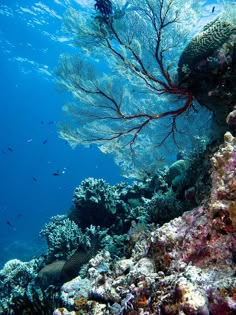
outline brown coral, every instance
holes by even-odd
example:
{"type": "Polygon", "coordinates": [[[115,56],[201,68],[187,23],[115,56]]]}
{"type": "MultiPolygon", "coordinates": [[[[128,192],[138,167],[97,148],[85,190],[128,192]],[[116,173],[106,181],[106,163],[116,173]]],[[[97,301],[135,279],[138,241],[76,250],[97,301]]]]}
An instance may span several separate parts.
{"type": "Polygon", "coordinates": [[[75,310],[78,311],[82,311],[86,313],[88,312],[88,307],[87,303],[88,301],[87,299],[83,297],[79,297],[79,298],[74,300],[75,310]]]}

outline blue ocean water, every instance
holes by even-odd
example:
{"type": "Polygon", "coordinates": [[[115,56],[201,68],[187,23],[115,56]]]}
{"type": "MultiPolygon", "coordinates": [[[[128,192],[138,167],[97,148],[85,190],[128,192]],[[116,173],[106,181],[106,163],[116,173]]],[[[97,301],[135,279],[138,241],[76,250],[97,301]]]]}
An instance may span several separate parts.
{"type": "MultiPolygon", "coordinates": [[[[119,182],[121,178],[118,167],[114,165],[112,158],[101,153],[94,147],[87,149],[82,147],[72,150],[64,140],[59,139],[56,126],[57,122],[65,118],[61,108],[71,96],[57,92],[54,73],[60,53],[71,52],[73,49],[61,30],[62,18],[69,1],[26,1],[0,0],[0,54],[1,82],[0,87],[1,93],[0,116],[0,215],[0,268],[5,261],[14,258],[25,260],[30,259],[32,255],[41,251],[42,244],[38,235],[40,230],[52,215],[65,214],[72,203],[73,191],[83,179],[88,177],[103,178],[108,182],[112,184],[119,182]]],[[[74,2],[74,7],[79,4],[74,2]]]]}
{"type": "MultiPolygon", "coordinates": [[[[0,261],[0,268],[5,261],[14,258],[27,260],[41,252],[43,244],[38,235],[40,230],[50,217],[57,214],[65,214],[72,203],[73,190],[83,179],[88,177],[103,178],[111,184],[124,180],[120,175],[120,171],[110,156],[102,155],[95,146],[88,149],[82,147],[72,150],[64,140],[59,139],[57,132],[56,124],[65,117],[61,108],[66,101],[70,99],[70,95],[59,93],[56,88],[54,70],[57,65],[59,55],[66,52],[71,53],[75,51],[70,38],[61,30],[63,14],[69,5],[81,9],[94,0],[44,0],[40,1],[22,0],[0,0],[0,53],[1,73],[0,136],[0,261]]],[[[206,17],[219,11],[220,1],[203,1],[206,11],[206,17]]]]}

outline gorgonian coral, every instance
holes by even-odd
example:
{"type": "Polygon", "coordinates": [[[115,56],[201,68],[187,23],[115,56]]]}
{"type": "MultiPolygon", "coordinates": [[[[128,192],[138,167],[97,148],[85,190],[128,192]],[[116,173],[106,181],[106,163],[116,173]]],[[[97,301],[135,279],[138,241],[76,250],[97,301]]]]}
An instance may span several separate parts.
{"type": "MultiPolygon", "coordinates": [[[[194,102],[194,96],[192,90],[178,85],[178,61],[184,49],[189,36],[199,20],[199,8],[196,1],[180,0],[146,0],[141,2],[137,0],[131,0],[125,4],[121,1],[113,1],[113,12],[109,19],[98,19],[91,11],[82,12],[70,9],[65,18],[65,27],[68,32],[74,35],[76,43],[79,47],[79,54],[75,56],[62,55],[57,72],[60,85],[72,93],[75,101],[66,105],[63,109],[75,119],[69,124],[60,125],[60,135],[74,146],[81,144],[96,143],[103,152],[114,154],[116,161],[124,171],[124,175],[137,177],[144,172],[154,174],[164,157],[170,163],[174,161],[177,152],[176,143],[190,149],[192,137],[197,134],[207,133],[207,124],[210,114],[194,102]],[[192,128],[192,120],[196,118],[194,128],[192,128]],[[166,154],[171,150],[172,154],[166,154]]],[[[109,5],[108,10],[103,12],[111,12],[109,5]]]]}

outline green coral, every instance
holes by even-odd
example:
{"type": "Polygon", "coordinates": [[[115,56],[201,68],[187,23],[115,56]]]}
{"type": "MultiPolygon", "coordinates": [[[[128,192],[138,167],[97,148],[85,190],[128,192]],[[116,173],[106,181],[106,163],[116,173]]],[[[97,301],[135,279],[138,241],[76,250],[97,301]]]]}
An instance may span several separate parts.
{"type": "Polygon", "coordinates": [[[40,235],[46,238],[47,243],[48,247],[47,258],[48,262],[50,262],[59,259],[57,258],[64,259],[68,259],[71,255],[73,251],[77,248],[81,241],[82,237],[82,231],[78,228],[77,224],[72,221],[64,215],[59,215],[52,217],[49,223],[45,225],[44,229],[41,230],[40,235]]]}
{"type": "Polygon", "coordinates": [[[189,74],[189,69],[190,71],[199,62],[209,57],[226,42],[229,38],[236,30],[236,26],[230,22],[226,21],[220,17],[207,24],[199,34],[195,36],[184,50],[180,58],[178,66],[179,68],[179,77],[180,81],[189,74]],[[185,70],[188,69],[188,71],[185,70]]]}
{"type": "Polygon", "coordinates": [[[103,207],[112,214],[115,214],[117,209],[117,204],[119,201],[119,195],[115,187],[113,187],[108,184],[102,179],[99,179],[89,178],[82,181],[80,186],[76,188],[74,195],[74,202],[78,204],[83,204],[84,202],[88,203],[88,202],[93,206],[99,205],[103,204],[103,207]]]}
{"type": "Polygon", "coordinates": [[[130,207],[123,197],[126,196],[127,190],[127,184],[121,184],[113,186],[106,183],[104,180],[100,179],[89,178],[81,182],[80,186],[75,189],[74,195],[74,199],[73,199],[75,207],[70,209],[69,218],[73,220],[83,229],[92,225],[100,226],[106,228],[108,227],[113,229],[113,231],[121,232],[121,234],[124,227],[123,221],[129,211],[130,207]]]}
{"type": "Polygon", "coordinates": [[[155,178],[147,178],[141,182],[134,182],[132,186],[125,183],[122,183],[112,186],[101,179],[88,178],[81,182],[81,184],[75,189],[74,196],[74,207],[70,208],[69,218],[78,224],[83,230],[91,225],[95,225],[104,228],[109,228],[109,232],[113,235],[126,233],[130,226],[132,220],[145,221],[145,215],[142,208],[145,203],[145,199],[150,199],[157,187],[163,185],[157,177],[155,178]]]}

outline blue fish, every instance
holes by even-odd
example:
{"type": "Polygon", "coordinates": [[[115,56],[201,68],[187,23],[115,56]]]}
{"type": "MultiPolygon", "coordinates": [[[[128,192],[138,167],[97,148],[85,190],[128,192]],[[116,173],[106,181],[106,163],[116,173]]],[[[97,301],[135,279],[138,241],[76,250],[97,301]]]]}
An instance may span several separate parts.
{"type": "Polygon", "coordinates": [[[55,172],[51,175],[55,176],[59,176],[60,174],[60,172],[58,171],[55,172]]]}

